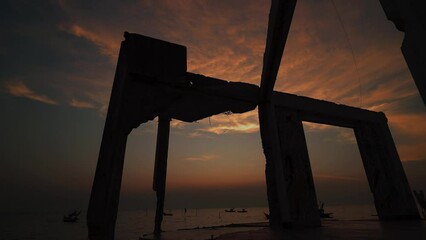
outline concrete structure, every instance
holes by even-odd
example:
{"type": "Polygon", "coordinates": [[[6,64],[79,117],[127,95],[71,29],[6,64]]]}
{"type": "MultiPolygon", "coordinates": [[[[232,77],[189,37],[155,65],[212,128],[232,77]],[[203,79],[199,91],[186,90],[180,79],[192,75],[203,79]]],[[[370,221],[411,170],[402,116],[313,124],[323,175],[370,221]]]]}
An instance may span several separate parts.
{"type": "Polygon", "coordinates": [[[233,83],[186,72],[186,47],[135,34],[125,33],[125,39],[122,43],[101,146],[88,210],[87,221],[90,239],[113,239],[115,223],[117,214],[127,136],[133,128],[137,128],[141,124],[159,117],[159,132],[158,130],[155,170],[153,189],[157,192],[158,199],[156,231],[160,233],[165,190],[169,125],[170,118],[177,119],[182,121],[191,122],[224,112],[242,113],[255,109],[257,99],[252,97],[258,95],[258,86],[244,83],[233,83]]]}
{"type": "MultiPolygon", "coordinates": [[[[266,179],[267,185],[268,201],[270,212],[270,225],[274,228],[280,228],[284,225],[298,224],[302,222],[292,220],[298,219],[298,216],[293,216],[290,209],[291,205],[288,198],[287,192],[282,190],[286,183],[286,177],[283,171],[284,167],[281,158],[281,153],[280,142],[276,120],[275,108],[272,99],[272,95],[281,60],[291,23],[296,4],[296,0],[282,1],[273,1],[271,5],[265,51],[263,59],[263,66],[261,78],[258,113],[259,119],[259,123],[263,149],[266,159],[266,179]]],[[[313,219],[304,219],[315,225],[320,225],[319,215],[317,210],[316,214],[311,215],[313,219]]],[[[316,196],[309,205],[313,205],[317,209],[316,196]]],[[[307,223],[304,220],[303,224],[307,223]]]]}
{"type": "Polygon", "coordinates": [[[426,103],[426,27],[426,1],[422,0],[379,0],[382,6],[388,19],[393,22],[398,30],[405,33],[401,49],[411,73],[425,105],[426,103]]]}
{"type": "Polygon", "coordinates": [[[122,43],[112,92],[88,210],[87,221],[90,239],[114,239],[114,231],[117,214],[127,136],[134,128],[157,117],[159,118],[153,189],[157,194],[157,204],[155,232],[160,233],[165,198],[168,146],[171,119],[191,122],[224,112],[242,113],[253,110],[258,105],[262,144],[266,159],[266,176],[268,200],[270,212],[270,226],[277,229],[294,226],[319,226],[320,222],[316,196],[303,128],[302,121],[306,121],[352,128],[354,129],[378,214],[381,220],[394,219],[419,219],[419,215],[389,129],[384,114],[294,95],[275,92],[273,90],[296,2],[295,0],[272,0],[267,40],[260,88],[254,85],[240,82],[229,82],[186,72],[186,47],[135,34],[125,33],[125,39],[122,43]]]}
{"type": "Polygon", "coordinates": [[[393,140],[387,124],[387,119],[383,113],[370,111],[294,95],[281,93],[274,93],[274,99],[277,115],[277,123],[280,135],[282,159],[286,170],[286,179],[290,179],[287,184],[288,197],[297,205],[292,207],[292,211],[299,211],[292,216],[298,216],[301,222],[307,224],[308,214],[307,210],[312,205],[308,202],[315,198],[315,193],[312,178],[309,174],[310,170],[309,159],[302,125],[302,121],[324,124],[354,129],[355,134],[370,188],[373,195],[377,213],[380,220],[419,219],[419,214],[393,140]],[[299,191],[302,186],[303,191],[299,191]]]}

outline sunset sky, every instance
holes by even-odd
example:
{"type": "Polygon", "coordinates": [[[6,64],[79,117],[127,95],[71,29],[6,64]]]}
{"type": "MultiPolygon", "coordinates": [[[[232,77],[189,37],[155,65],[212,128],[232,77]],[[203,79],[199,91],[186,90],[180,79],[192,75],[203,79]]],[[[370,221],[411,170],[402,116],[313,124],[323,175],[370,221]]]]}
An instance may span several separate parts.
{"type": "MultiPolygon", "coordinates": [[[[120,45],[124,30],[184,45],[188,48],[188,71],[226,80],[246,82],[259,85],[270,4],[269,0],[138,0],[112,1],[56,0],[10,0],[3,3],[0,12],[2,35],[0,39],[0,125],[1,129],[0,140],[0,211],[56,210],[87,207],[105,120],[120,45]]],[[[299,0],[284,53],[275,90],[326,100],[385,113],[388,118],[392,134],[412,188],[426,190],[426,111],[401,53],[400,48],[403,36],[386,18],[378,0],[334,0],[335,8],[331,0],[299,0]]],[[[219,115],[193,123],[172,122],[167,182],[166,208],[185,207],[239,207],[266,206],[265,162],[262,150],[256,110],[245,114],[219,115]]],[[[318,199],[330,204],[373,204],[352,130],[315,124],[304,124],[318,199]]],[[[130,134],[127,146],[120,209],[147,208],[154,206],[154,195],[151,189],[157,124],[155,120],[137,128],[130,134]]]]}

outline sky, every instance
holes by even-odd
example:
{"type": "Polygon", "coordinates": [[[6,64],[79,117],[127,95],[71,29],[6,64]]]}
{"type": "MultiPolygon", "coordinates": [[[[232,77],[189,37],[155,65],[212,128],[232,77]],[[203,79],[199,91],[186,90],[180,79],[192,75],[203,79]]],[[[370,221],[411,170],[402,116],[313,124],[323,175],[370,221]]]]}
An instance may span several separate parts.
{"type": "MultiPolygon", "coordinates": [[[[188,51],[188,71],[226,80],[246,82],[259,85],[265,44],[270,0],[179,0],[127,0],[123,1],[45,0],[8,0],[3,3],[0,12],[2,35],[0,39],[0,107],[2,111],[0,122],[0,192],[4,193],[0,199],[0,211],[22,212],[39,210],[48,211],[87,207],[109,101],[118,54],[124,30],[184,45],[188,51]]],[[[332,0],[299,0],[297,5],[276,84],[275,90],[316,98],[385,113],[412,189],[426,189],[426,111],[400,50],[403,35],[386,18],[379,1],[360,0],[356,1],[332,0]]],[[[265,159],[262,151],[256,110],[243,114],[219,115],[193,123],[172,121],[168,166],[166,208],[235,207],[267,206],[264,170],[265,159]]],[[[372,204],[372,199],[352,129],[304,123],[305,131],[318,199],[329,204],[372,204]]],[[[154,193],[151,189],[157,124],[155,120],[133,130],[128,139],[123,177],[120,209],[142,209],[155,207],[154,193]]]]}

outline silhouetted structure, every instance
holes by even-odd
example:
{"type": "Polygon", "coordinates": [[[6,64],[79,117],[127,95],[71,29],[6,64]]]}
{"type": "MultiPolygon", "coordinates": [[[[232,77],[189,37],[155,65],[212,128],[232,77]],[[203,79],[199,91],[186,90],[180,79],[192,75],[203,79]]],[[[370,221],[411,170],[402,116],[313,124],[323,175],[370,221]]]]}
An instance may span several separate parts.
{"type": "Polygon", "coordinates": [[[186,72],[186,47],[136,34],[125,33],[125,39],[122,43],[95,176],[93,184],[87,219],[90,239],[113,239],[117,213],[127,136],[133,129],[146,122],[159,117],[153,189],[157,194],[157,206],[155,232],[160,233],[164,207],[170,119],[191,122],[224,112],[243,113],[259,107],[259,118],[263,149],[266,157],[266,174],[270,227],[277,228],[296,226],[320,226],[320,219],[314,185],[302,122],[305,121],[352,128],[354,129],[371,190],[373,194],[378,215],[381,220],[394,219],[419,219],[419,215],[396,149],[384,114],[294,95],[272,91],[274,86],[296,2],[292,0],[283,1],[273,0],[271,8],[261,82],[261,86],[238,82],[230,82],[186,72]]]}
{"type": "Polygon", "coordinates": [[[426,27],[426,1],[422,0],[379,0],[382,6],[388,19],[393,22],[398,30],[405,33],[403,42],[401,48],[403,54],[421,96],[425,105],[426,103],[426,27]]]}

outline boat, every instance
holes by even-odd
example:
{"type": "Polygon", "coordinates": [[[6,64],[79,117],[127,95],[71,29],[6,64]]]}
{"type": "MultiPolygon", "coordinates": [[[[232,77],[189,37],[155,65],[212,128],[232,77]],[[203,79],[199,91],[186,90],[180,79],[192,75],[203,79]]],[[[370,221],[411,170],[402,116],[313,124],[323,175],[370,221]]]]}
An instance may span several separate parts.
{"type": "Polygon", "coordinates": [[[239,210],[236,212],[241,213],[247,213],[247,211],[244,207],[242,210],[239,210]]]}
{"type": "Polygon", "coordinates": [[[73,211],[73,212],[63,216],[63,222],[77,222],[79,220],[78,217],[80,215],[81,211],[78,211],[77,210],[73,211]]]}
{"type": "Polygon", "coordinates": [[[320,211],[320,218],[333,218],[331,215],[334,213],[321,213],[320,211]]]}
{"type": "Polygon", "coordinates": [[[164,212],[163,215],[164,216],[173,216],[173,214],[172,213],[168,213],[164,212]]]}
{"type": "Polygon", "coordinates": [[[321,203],[321,205],[319,209],[318,209],[320,216],[320,218],[334,218],[331,215],[334,213],[326,213],[324,210],[324,203],[321,203]]]}
{"type": "Polygon", "coordinates": [[[226,212],[235,212],[235,208],[231,208],[226,210],[224,211],[226,212]]]}

